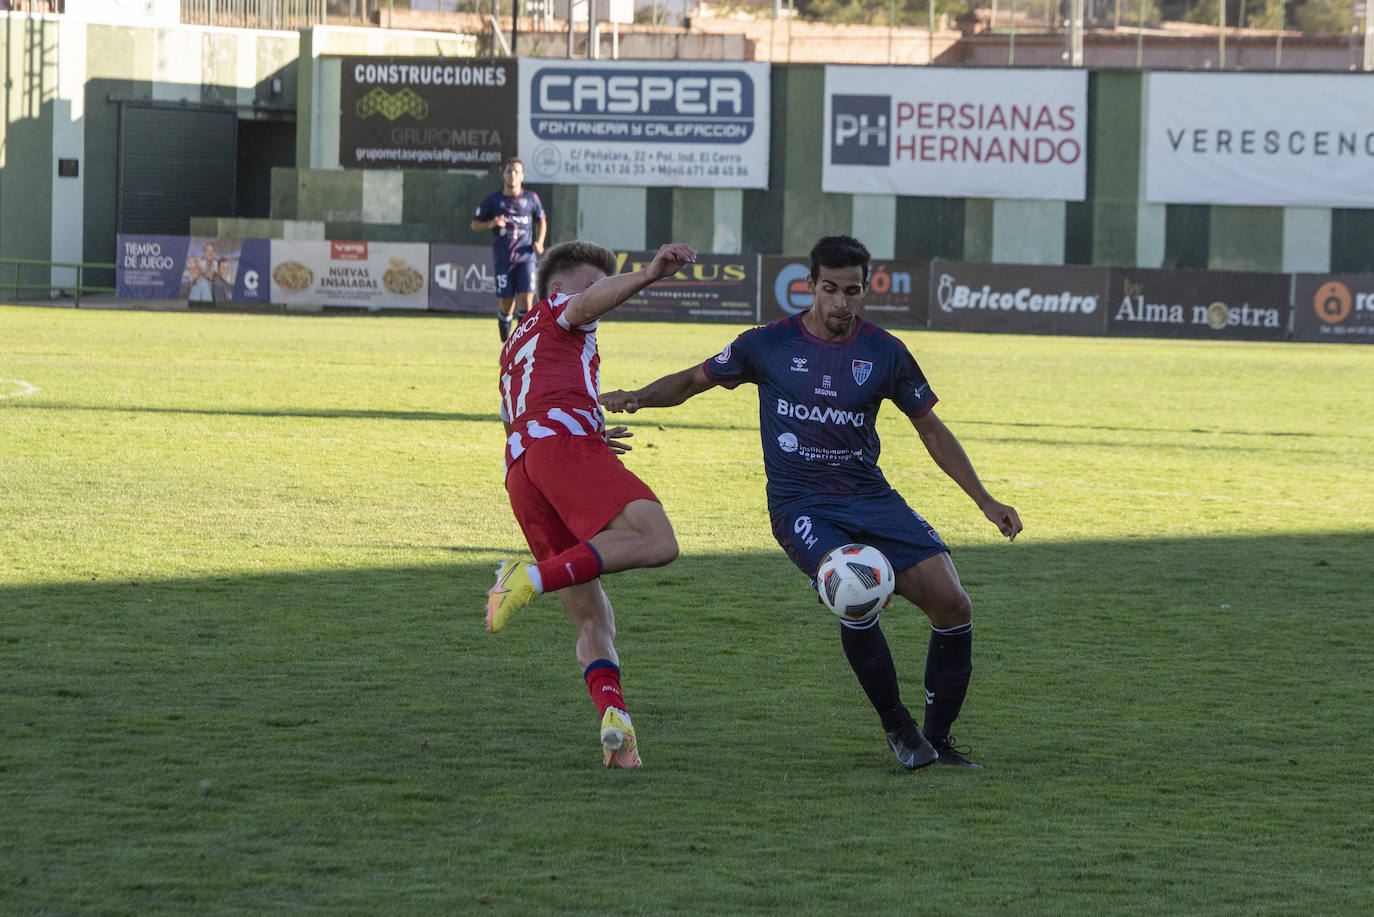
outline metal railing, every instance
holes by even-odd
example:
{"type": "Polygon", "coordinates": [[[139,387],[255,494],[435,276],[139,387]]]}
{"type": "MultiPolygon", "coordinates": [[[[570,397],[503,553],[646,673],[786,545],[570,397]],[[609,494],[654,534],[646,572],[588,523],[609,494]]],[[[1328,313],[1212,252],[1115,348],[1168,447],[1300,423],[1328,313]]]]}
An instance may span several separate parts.
{"type": "Polygon", "coordinates": [[[186,24],[239,28],[285,30],[311,27],[324,24],[328,14],[337,22],[347,22],[350,18],[347,14],[339,15],[330,9],[329,0],[181,0],[181,23],[186,24]]]}
{"type": "Polygon", "coordinates": [[[5,288],[12,289],[14,300],[20,299],[20,290],[45,291],[51,294],[55,291],[72,291],[74,298],[74,306],[79,307],[82,293],[108,293],[117,292],[115,287],[87,285],[83,283],[83,274],[88,269],[106,270],[113,271],[117,268],[115,263],[79,263],[57,262],[33,259],[0,258],[0,265],[14,265],[14,281],[5,288]],[[21,274],[24,267],[35,267],[46,268],[50,275],[53,268],[75,269],[75,284],[49,282],[44,284],[32,283],[21,283],[21,274]]]}

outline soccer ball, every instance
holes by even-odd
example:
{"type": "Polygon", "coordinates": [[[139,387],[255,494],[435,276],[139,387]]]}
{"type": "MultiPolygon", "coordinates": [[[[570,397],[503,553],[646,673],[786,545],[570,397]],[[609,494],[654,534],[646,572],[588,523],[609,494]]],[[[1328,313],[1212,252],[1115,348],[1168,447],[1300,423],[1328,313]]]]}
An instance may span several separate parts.
{"type": "Polygon", "coordinates": [[[891,564],[882,552],[871,546],[859,544],[846,544],[830,552],[821,563],[817,575],[817,586],[822,603],[843,620],[856,623],[871,620],[888,604],[895,588],[895,577],[891,564]]]}

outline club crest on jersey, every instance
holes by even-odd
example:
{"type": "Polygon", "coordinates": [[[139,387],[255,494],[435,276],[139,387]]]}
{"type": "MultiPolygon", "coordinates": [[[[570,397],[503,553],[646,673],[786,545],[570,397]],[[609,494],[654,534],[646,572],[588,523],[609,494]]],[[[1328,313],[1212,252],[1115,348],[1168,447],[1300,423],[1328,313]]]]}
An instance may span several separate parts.
{"type": "Polygon", "coordinates": [[[856,382],[860,385],[864,384],[871,374],[873,365],[871,361],[859,360],[852,360],[851,368],[853,376],[856,382]]]}

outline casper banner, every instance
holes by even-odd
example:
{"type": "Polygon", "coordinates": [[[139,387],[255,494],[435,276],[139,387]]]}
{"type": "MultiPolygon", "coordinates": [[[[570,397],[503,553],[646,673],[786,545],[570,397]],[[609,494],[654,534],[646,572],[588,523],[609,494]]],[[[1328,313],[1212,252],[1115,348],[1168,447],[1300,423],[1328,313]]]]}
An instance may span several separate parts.
{"type": "Polygon", "coordinates": [[[1087,74],[1080,70],[1009,70],[912,67],[827,66],[825,85],[822,189],[827,192],[954,197],[1084,200],[1086,185],[1087,74]]]}
{"type": "Polygon", "coordinates": [[[290,241],[274,240],[271,245],[271,277],[272,303],[354,307],[373,310],[387,308],[426,310],[428,305],[427,279],[428,267],[428,246],[421,243],[400,243],[332,241],[290,241]]]}
{"type": "Polygon", "coordinates": [[[1294,339],[1299,341],[1320,342],[1351,342],[1374,343],[1374,274],[1297,274],[1294,301],[1294,339]]]}
{"type": "Polygon", "coordinates": [[[1105,305],[1109,271],[1104,268],[984,264],[936,261],[930,267],[930,328],[940,330],[1105,335],[1107,331],[1107,309],[1105,305]]]}
{"type": "Polygon", "coordinates": [[[430,275],[429,308],[434,311],[494,313],[497,307],[496,284],[491,246],[479,246],[435,244],[430,247],[430,275]]]}
{"type": "MultiPolygon", "coordinates": [[[[885,328],[924,328],[927,324],[927,292],[931,265],[926,261],[874,259],[871,265],[869,287],[865,297],[861,316],[885,328]]],[[[769,322],[810,309],[813,297],[808,288],[809,260],[805,258],[788,258],[780,256],[763,256],[760,260],[760,321],[769,322]]]]}
{"type": "Polygon", "coordinates": [[[193,306],[240,302],[267,302],[269,291],[267,277],[270,242],[265,239],[251,239],[121,234],[117,238],[116,290],[118,298],[170,300],[181,299],[193,306]]]}
{"type": "Polygon", "coordinates": [[[1367,75],[1152,73],[1148,78],[1146,200],[1161,203],[1362,208],[1374,207],[1374,80],[1367,75]]]}
{"type": "Polygon", "coordinates": [[[1290,275],[1196,270],[1112,269],[1108,292],[1111,334],[1126,336],[1264,340],[1284,340],[1288,337],[1290,275]]]}
{"type": "Polygon", "coordinates": [[[571,184],[737,188],[766,188],[768,184],[770,108],[770,72],[768,63],[713,64],[682,61],[655,62],[562,60],[552,63],[528,57],[520,63],[520,152],[526,168],[526,181],[571,184]]]}
{"type": "MultiPolygon", "coordinates": [[[[752,324],[757,323],[758,278],[757,255],[699,254],[697,260],[672,277],[662,280],[636,294],[615,310],[613,316],[655,320],[711,322],[734,322],[752,324]]],[[[617,273],[639,270],[652,261],[655,252],[617,252],[617,273]]]]}
{"type": "Polygon", "coordinates": [[[344,168],[497,169],[506,158],[516,155],[517,64],[511,59],[457,59],[449,57],[341,57],[339,165],[344,168]]]}

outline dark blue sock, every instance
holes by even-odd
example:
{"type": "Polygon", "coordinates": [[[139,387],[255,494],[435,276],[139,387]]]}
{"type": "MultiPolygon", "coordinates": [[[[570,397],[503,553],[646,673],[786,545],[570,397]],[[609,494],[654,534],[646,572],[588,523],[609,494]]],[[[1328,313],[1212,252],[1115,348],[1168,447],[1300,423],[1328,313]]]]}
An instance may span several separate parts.
{"type": "Polygon", "coordinates": [[[926,709],[924,733],[931,741],[946,738],[959,714],[966,695],[972,669],[971,656],[971,639],[972,622],[945,630],[932,629],[925,670],[926,709]]]}
{"type": "Polygon", "coordinates": [[[901,702],[898,681],[892,656],[883,632],[875,620],[871,625],[861,629],[841,623],[841,638],[846,657],[858,680],[880,718],[886,731],[893,731],[911,717],[901,702]]]}

